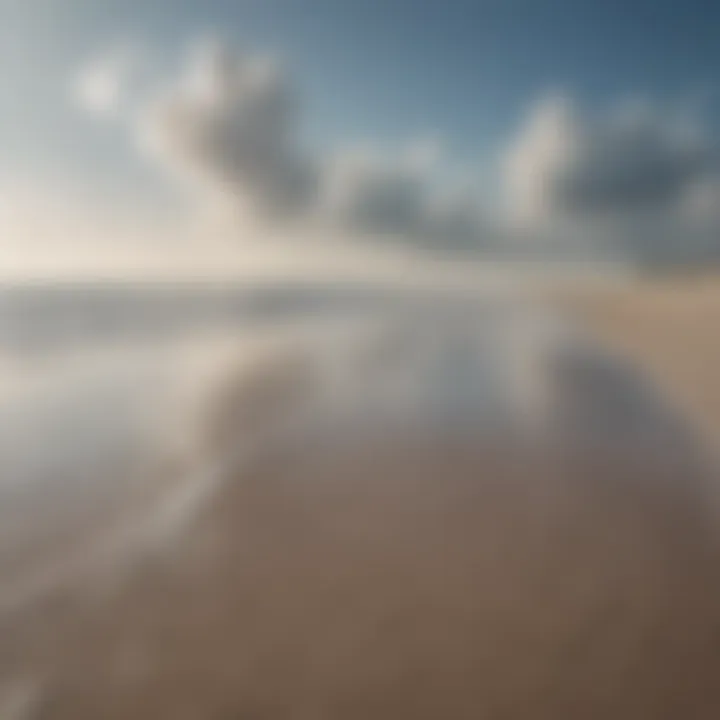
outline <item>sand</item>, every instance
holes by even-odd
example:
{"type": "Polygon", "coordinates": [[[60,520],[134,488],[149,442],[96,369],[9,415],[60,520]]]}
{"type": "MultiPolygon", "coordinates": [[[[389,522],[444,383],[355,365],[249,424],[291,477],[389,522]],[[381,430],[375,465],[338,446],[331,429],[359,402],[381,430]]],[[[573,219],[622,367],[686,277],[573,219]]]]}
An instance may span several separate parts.
{"type": "Polygon", "coordinates": [[[585,290],[574,288],[571,292],[553,291],[563,310],[574,315],[610,348],[629,358],[651,378],[689,419],[703,429],[712,444],[720,441],[720,277],[666,277],[628,282],[604,288],[597,284],[585,290]]]}
{"type": "MultiPolygon", "coordinates": [[[[457,718],[503,720],[718,718],[720,714],[720,549],[714,472],[694,442],[694,434],[637,386],[631,374],[578,352],[556,368],[554,432],[540,436],[489,435],[464,420],[459,435],[430,425],[364,423],[362,432],[331,423],[318,433],[293,424],[258,445],[242,465],[229,468],[224,485],[174,542],[141,555],[118,572],[94,574],[0,620],[0,712],[5,720],[241,720],[457,718]]],[[[610,310],[629,301],[595,297],[573,307],[604,310],[589,317],[603,333],[602,317],[611,318],[607,338],[621,347],[624,312],[610,310]]],[[[660,329],[650,333],[639,358],[663,349],[660,329]]],[[[233,426],[211,437],[225,447],[233,442],[233,426]]],[[[637,303],[649,315],[651,303],[637,303]]]]}

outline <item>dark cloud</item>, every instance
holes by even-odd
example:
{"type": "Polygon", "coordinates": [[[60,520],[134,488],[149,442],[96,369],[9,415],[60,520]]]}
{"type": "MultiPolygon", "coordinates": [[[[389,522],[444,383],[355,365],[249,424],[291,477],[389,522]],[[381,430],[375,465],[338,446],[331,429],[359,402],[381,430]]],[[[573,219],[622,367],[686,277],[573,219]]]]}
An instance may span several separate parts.
{"type": "Polygon", "coordinates": [[[218,193],[246,206],[248,211],[274,216],[304,211],[316,192],[315,169],[299,150],[296,139],[297,110],[294,96],[279,68],[268,59],[238,55],[219,45],[207,44],[195,52],[179,83],[153,102],[143,117],[141,131],[146,147],[169,168],[210,191],[218,193]]]}
{"type": "Polygon", "coordinates": [[[591,212],[630,212],[663,209],[681,202],[689,187],[712,169],[714,159],[709,147],[700,139],[685,135],[681,129],[665,124],[660,116],[646,116],[601,127],[587,127],[583,133],[583,142],[574,159],[556,179],[555,192],[560,203],[572,211],[591,212]]]}
{"type": "Polygon", "coordinates": [[[241,207],[243,211],[273,222],[288,219],[316,222],[339,233],[440,245],[481,243],[484,230],[479,216],[469,208],[470,202],[447,202],[433,182],[433,169],[440,151],[434,142],[418,141],[397,152],[380,153],[369,150],[344,151],[325,157],[310,157],[299,145],[299,117],[295,91],[279,65],[266,58],[240,55],[221,45],[210,43],[195,50],[179,80],[152,102],[142,117],[141,135],[144,146],[168,170],[204,193],[241,207]]]}
{"type": "Polygon", "coordinates": [[[715,150],[705,133],[688,117],[678,118],[644,106],[624,107],[604,117],[594,118],[584,117],[567,98],[555,96],[545,99],[532,108],[508,150],[505,160],[505,186],[509,216],[526,232],[539,229],[556,235],[571,234],[579,242],[585,239],[607,251],[642,260],[691,257],[701,249],[704,254],[712,245],[707,222],[703,230],[700,214],[707,211],[708,197],[698,199],[703,188],[714,187],[718,169],[715,150]]]}
{"type": "Polygon", "coordinates": [[[492,231],[480,207],[480,195],[467,190],[461,191],[443,188],[437,179],[437,149],[419,140],[396,153],[363,151],[336,158],[325,174],[322,203],[323,212],[339,227],[371,237],[409,239],[417,246],[441,251],[476,250],[485,248],[497,239],[497,231],[492,231]]]}
{"type": "Polygon", "coordinates": [[[428,195],[427,180],[423,173],[400,158],[380,157],[370,151],[358,152],[335,158],[328,168],[324,181],[322,205],[334,222],[354,231],[382,235],[396,235],[417,234],[422,230],[428,195]]]}

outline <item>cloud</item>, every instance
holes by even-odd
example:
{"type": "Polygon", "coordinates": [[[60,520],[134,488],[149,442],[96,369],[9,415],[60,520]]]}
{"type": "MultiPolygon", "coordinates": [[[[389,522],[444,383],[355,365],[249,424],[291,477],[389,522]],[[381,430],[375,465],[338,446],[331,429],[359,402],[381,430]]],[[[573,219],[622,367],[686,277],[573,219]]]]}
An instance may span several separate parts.
{"type": "Polygon", "coordinates": [[[117,115],[121,110],[128,94],[130,85],[138,64],[137,52],[126,46],[106,53],[96,58],[80,69],[73,79],[72,92],[74,100],[80,108],[94,115],[108,117],[117,115]]]}
{"type": "MultiPolygon", "coordinates": [[[[196,45],[176,77],[158,87],[129,128],[137,147],[173,181],[186,188],[202,208],[230,210],[234,223],[241,219],[262,230],[293,225],[304,238],[316,230],[346,238],[400,242],[430,251],[523,254],[648,259],[712,252],[720,222],[716,199],[720,199],[720,181],[715,148],[706,130],[689,111],[670,113],[636,102],[594,115],[584,113],[567,95],[549,95],[531,106],[502,154],[500,172],[496,174],[498,196],[491,199],[471,187],[448,188],[446,159],[441,141],[423,138],[396,148],[353,147],[312,153],[303,148],[299,93],[277,60],[253,53],[239,53],[217,41],[196,45]]],[[[87,67],[78,86],[89,110],[106,112],[119,104],[128,64],[114,55],[87,67]]]]}
{"type": "Polygon", "coordinates": [[[481,196],[468,187],[450,187],[437,180],[444,162],[441,147],[437,141],[420,138],[395,151],[364,147],[338,153],[332,157],[321,175],[322,183],[319,204],[322,217],[329,220],[338,229],[369,238],[406,241],[416,247],[440,252],[473,251],[499,246],[498,229],[493,227],[481,209],[481,196]]]}
{"type": "Polygon", "coordinates": [[[571,104],[565,97],[553,96],[544,99],[531,109],[506,151],[502,163],[506,209],[511,218],[519,227],[530,228],[550,221],[557,210],[555,182],[572,163],[580,143],[578,124],[571,104]]]}
{"type": "Polygon", "coordinates": [[[296,137],[297,110],[294,95],[280,68],[270,59],[236,54],[219,44],[206,43],[195,50],[178,82],[161,92],[145,110],[139,124],[139,137],[142,148],[174,175],[206,194],[212,194],[241,205],[247,212],[270,217],[292,215],[306,211],[316,192],[316,170],[300,151],[296,137]]]}
{"type": "Polygon", "coordinates": [[[428,199],[427,179],[423,167],[414,163],[412,150],[396,156],[366,148],[342,152],[332,159],[323,176],[322,207],[335,222],[357,232],[382,235],[397,235],[416,234],[422,231],[428,199]]]}
{"type": "Polygon", "coordinates": [[[220,43],[207,42],[195,47],[177,79],[161,89],[143,112],[136,129],[140,148],[175,180],[192,189],[204,202],[231,209],[236,217],[275,223],[287,221],[310,223],[339,234],[410,241],[419,244],[441,244],[481,242],[484,229],[477,213],[469,208],[470,204],[435,188],[433,172],[442,161],[442,145],[436,138],[421,138],[398,150],[382,151],[362,147],[314,156],[302,149],[298,94],[278,62],[262,56],[237,53],[220,43]]]}
{"type": "Polygon", "coordinates": [[[548,214],[561,213],[584,215],[623,214],[662,209],[675,205],[691,185],[713,168],[714,159],[711,147],[700,132],[679,121],[665,119],[662,114],[640,106],[621,109],[607,118],[594,120],[583,117],[569,99],[556,96],[541,101],[530,112],[508,153],[506,167],[508,185],[519,212],[536,219],[548,214]]]}
{"type": "Polygon", "coordinates": [[[707,135],[691,118],[668,114],[639,103],[619,107],[609,114],[595,118],[585,117],[567,97],[552,96],[542,100],[531,109],[508,149],[503,162],[507,212],[517,227],[553,232],[557,235],[567,232],[580,233],[630,254],[641,257],[694,251],[691,245],[708,241],[695,234],[687,235],[689,218],[702,213],[700,206],[709,204],[699,196],[717,185],[713,178],[718,176],[715,150],[707,135]]]}

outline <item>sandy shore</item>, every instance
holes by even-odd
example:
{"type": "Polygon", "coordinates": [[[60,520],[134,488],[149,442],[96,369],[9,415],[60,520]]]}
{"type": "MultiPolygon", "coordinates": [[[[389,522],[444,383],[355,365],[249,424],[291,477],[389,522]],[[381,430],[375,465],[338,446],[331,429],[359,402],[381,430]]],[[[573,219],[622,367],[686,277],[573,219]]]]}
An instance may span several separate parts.
{"type": "Polygon", "coordinates": [[[720,702],[719,584],[713,530],[700,477],[692,468],[664,463],[605,464],[590,456],[522,458],[466,444],[415,441],[388,445],[386,439],[309,452],[305,443],[259,458],[251,471],[234,478],[181,544],[163,557],[148,558],[118,585],[58,597],[5,627],[0,666],[39,686],[36,717],[56,720],[218,718],[501,718],[549,720],[561,717],[665,718],[670,717],[716,718],[720,702]],[[678,469],[683,471],[683,488],[676,486],[678,469]]]}
{"type": "Polygon", "coordinates": [[[720,444],[720,318],[720,277],[661,277],[652,279],[628,281],[603,288],[600,283],[586,289],[576,287],[569,292],[551,292],[561,307],[575,316],[594,334],[610,348],[629,358],[663,389],[676,405],[707,433],[711,442],[720,444]]]}
{"type": "MultiPolygon", "coordinates": [[[[141,554],[116,572],[94,574],[0,620],[0,715],[3,720],[234,720],[246,717],[273,720],[444,718],[523,720],[578,718],[715,720],[720,714],[720,551],[713,474],[683,425],[635,383],[632,374],[576,347],[545,368],[552,397],[552,432],[540,435],[491,434],[462,414],[461,433],[448,432],[448,415],[439,415],[441,426],[385,424],[384,404],[363,406],[362,427],[329,420],[321,430],[300,422],[260,443],[242,467],[231,468],[217,493],[174,542],[141,554]]],[[[611,342],[622,343],[622,300],[595,296],[575,303],[611,342]]],[[[286,415],[281,384],[264,376],[258,405],[286,415]]],[[[248,415],[232,413],[216,442],[233,444],[248,415]]],[[[402,378],[415,351],[412,343],[395,359],[402,378]]],[[[465,344],[460,342],[450,378],[464,372],[465,344]]],[[[242,391],[231,406],[248,410],[242,391]]],[[[646,342],[639,357],[653,359],[653,351],[646,342]]],[[[511,375],[506,390],[518,389],[511,375]]],[[[290,382],[290,401],[299,399],[290,382]]]]}
{"type": "MultiPolygon", "coordinates": [[[[633,454],[634,442],[610,449],[583,442],[509,448],[466,433],[460,438],[434,434],[425,428],[405,434],[370,429],[329,444],[318,435],[294,434],[257,453],[249,465],[230,474],[222,490],[178,542],[158,553],[145,554],[118,576],[103,576],[55,594],[1,624],[0,668],[6,700],[21,708],[9,720],[105,720],[300,719],[479,718],[517,720],[587,717],[646,720],[676,717],[715,720],[720,709],[720,583],[717,526],[704,466],[662,436],[633,454]]],[[[623,387],[591,384],[604,400],[603,427],[616,428],[619,437],[642,430],[626,422],[623,387]]],[[[586,412],[568,413],[567,433],[596,432],[586,412]]],[[[597,407],[583,390],[578,410],[597,407]]]]}

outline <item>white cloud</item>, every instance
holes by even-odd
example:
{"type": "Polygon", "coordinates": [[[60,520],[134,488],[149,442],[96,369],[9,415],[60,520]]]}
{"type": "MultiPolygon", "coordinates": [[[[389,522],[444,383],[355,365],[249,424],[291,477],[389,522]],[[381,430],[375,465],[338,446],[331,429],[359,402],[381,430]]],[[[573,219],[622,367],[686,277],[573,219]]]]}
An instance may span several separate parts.
{"type": "Polygon", "coordinates": [[[80,108],[97,116],[106,117],[114,116],[120,113],[126,101],[130,86],[139,61],[137,52],[127,46],[106,53],[96,58],[80,69],[73,80],[72,89],[73,98],[80,108]]]}
{"type": "Polygon", "coordinates": [[[510,145],[503,160],[503,165],[507,210],[513,221],[526,228],[532,228],[551,220],[556,211],[555,186],[557,181],[575,161],[582,143],[579,126],[572,104],[563,96],[551,96],[544,99],[531,109],[517,136],[510,145]]]}

